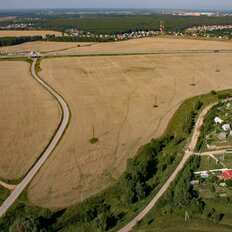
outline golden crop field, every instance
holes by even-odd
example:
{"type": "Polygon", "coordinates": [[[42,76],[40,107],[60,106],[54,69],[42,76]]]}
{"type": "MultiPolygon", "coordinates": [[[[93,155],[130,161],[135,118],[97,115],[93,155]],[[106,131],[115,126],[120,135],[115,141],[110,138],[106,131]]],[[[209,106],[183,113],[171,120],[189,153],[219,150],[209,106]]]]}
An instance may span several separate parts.
{"type": "Polygon", "coordinates": [[[61,115],[60,109],[58,104],[32,77],[30,73],[30,67],[29,63],[18,61],[0,61],[0,104],[1,108],[0,113],[0,132],[1,136],[0,143],[0,155],[1,159],[0,166],[0,179],[7,179],[14,180],[22,177],[29,170],[48,143],[59,123],[61,115]]]}
{"type": "Polygon", "coordinates": [[[106,52],[110,53],[119,52],[147,52],[159,50],[180,50],[203,49],[231,49],[232,45],[232,41],[218,40],[214,40],[192,39],[188,39],[172,37],[152,37],[148,38],[138,39],[119,42],[98,43],[68,42],[42,42],[44,41],[29,42],[18,45],[8,47],[4,47],[0,48],[0,51],[8,52],[23,51],[25,50],[30,51],[47,52],[55,54],[64,53],[91,53],[106,52]]]}
{"type": "MultiPolygon", "coordinates": [[[[69,206],[93,195],[113,183],[113,179],[118,178],[125,169],[127,159],[136,155],[138,148],[152,138],[161,136],[169,121],[183,100],[192,96],[199,95],[210,91],[231,88],[232,84],[231,74],[232,70],[232,54],[211,53],[207,54],[142,55],[85,57],[46,59],[42,61],[40,76],[62,95],[68,103],[71,110],[72,117],[68,128],[64,136],[55,150],[29,186],[28,195],[31,202],[43,207],[56,208],[69,206]],[[92,144],[88,141],[94,136],[100,139],[98,143],[92,144]],[[159,108],[153,107],[156,97],[159,108]],[[217,64],[221,71],[216,73],[217,64]],[[196,86],[191,86],[194,78],[196,86]]],[[[205,46],[204,41],[185,40],[187,44],[199,49],[205,46]]],[[[219,48],[220,44],[224,48],[232,43],[212,42],[207,41],[208,47],[219,48]]],[[[140,49],[152,47],[152,43],[148,45],[152,39],[142,40],[140,49]]],[[[165,40],[160,44],[168,49],[172,49],[171,40],[165,40]]],[[[178,40],[177,47],[188,48],[178,40]]],[[[131,41],[132,45],[124,49],[132,49],[136,41],[131,41]]],[[[104,46],[116,46],[114,44],[104,46]]],[[[94,45],[90,48],[102,45],[94,45]]],[[[117,47],[123,46],[124,42],[117,47]]]]}
{"type": "Polygon", "coordinates": [[[42,31],[38,30],[37,31],[35,30],[1,30],[0,33],[0,37],[12,37],[29,36],[40,36],[44,37],[48,34],[52,35],[54,34],[56,36],[62,36],[62,34],[61,32],[53,31],[46,31],[40,30],[42,31]]]}

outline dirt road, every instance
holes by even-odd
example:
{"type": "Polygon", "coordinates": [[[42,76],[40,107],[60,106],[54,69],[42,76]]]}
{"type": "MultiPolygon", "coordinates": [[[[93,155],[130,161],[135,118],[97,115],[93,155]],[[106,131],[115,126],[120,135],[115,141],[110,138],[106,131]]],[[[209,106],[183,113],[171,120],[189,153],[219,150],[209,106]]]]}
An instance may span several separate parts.
{"type": "Polygon", "coordinates": [[[210,104],[212,105],[207,106],[200,114],[195,125],[193,135],[191,141],[189,145],[189,151],[185,151],[183,158],[178,166],[167,181],[160,190],[157,194],[150,202],[145,208],[145,209],[123,228],[118,231],[121,232],[127,232],[131,231],[134,226],[145,217],[145,216],[154,206],[158,201],[160,198],[166,191],[169,187],[173,180],[174,180],[189,158],[193,153],[195,147],[197,143],[198,138],[200,134],[200,127],[201,127],[203,123],[204,117],[207,113],[215,104],[210,104]]]}

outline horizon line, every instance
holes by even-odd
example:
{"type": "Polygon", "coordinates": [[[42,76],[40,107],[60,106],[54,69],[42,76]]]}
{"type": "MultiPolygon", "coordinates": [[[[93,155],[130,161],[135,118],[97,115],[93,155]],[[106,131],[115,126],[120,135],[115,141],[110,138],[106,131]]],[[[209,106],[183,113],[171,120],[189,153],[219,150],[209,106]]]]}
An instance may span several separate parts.
{"type": "Polygon", "coordinates": [[[185,11],[189,10],[200,11],[223,11],[232,12],[232,9],[229,10],[225,8],[219,8],[221,9],[215,8],[153,8],[145,7],[147,8],[135,7],[74,7],[76,8],[70,7],[34,7],[32,8],[10,8],[0,9],[0,11],[20,10],[151,10],[180,10],[185,11]]]}

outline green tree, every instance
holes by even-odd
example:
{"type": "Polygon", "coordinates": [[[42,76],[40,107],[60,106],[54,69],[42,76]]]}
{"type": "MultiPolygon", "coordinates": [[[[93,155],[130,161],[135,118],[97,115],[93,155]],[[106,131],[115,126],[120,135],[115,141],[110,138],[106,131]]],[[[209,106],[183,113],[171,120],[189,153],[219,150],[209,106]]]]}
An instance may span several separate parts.
{"type": "Polygon", "coordinates": [[[9,232],[39,232],[40,228],[40,226],[39,221],[30,216],[24,218],[20,218],[16,219],[12,226],[9,228],[9,232]]]}
{"type": "Polygon", "coordinates": [[[230,187],[232,187],[232,180],[225,180],[226,185],[230,187]]]}

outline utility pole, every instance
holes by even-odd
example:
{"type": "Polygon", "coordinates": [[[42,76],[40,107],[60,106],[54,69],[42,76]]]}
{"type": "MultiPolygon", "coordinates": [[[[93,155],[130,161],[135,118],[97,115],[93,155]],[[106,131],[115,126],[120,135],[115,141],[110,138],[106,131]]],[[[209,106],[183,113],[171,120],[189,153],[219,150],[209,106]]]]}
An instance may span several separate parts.
{"type": "Polygon", "coordinates": [[[219,65],[217,64],[216,72],[220,72],[219,65]]]}
{"type": "Polygon", "coordinates": [[[95,132],[94,123],[93,125],[92,131],[93,133],[93,137],[91,138],[95,138],[95,132]]]}
{"type": "Polygon", "coordinates": [[[164,20],[161,20],[160,23],[160,33],[163,34],[164,33],[165,25],[164,20]]]}
{"type": "Polygon", "coordinates": [[[192,81],[193,82],[189,85],[194,86],[196,85],[195,82],[195,76],[193,76],[192,81]]]}
{"type": "Polygon", "coordinates": [[[156,108],[158,107],[157,100],[157,96],[155,96],[155,105],[154,103],[153,107],[156,108]]]}

